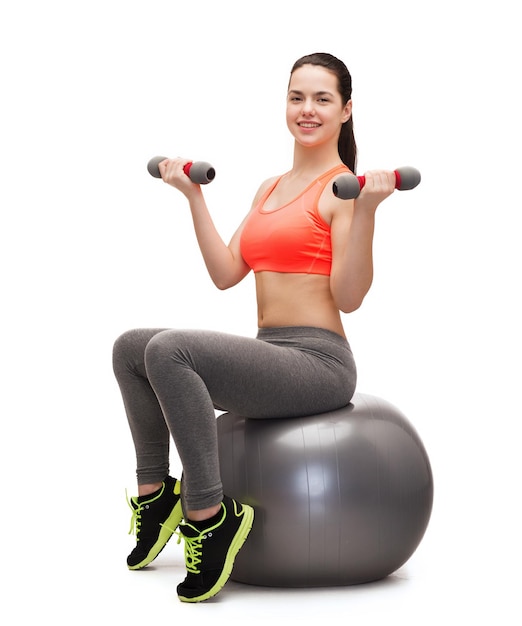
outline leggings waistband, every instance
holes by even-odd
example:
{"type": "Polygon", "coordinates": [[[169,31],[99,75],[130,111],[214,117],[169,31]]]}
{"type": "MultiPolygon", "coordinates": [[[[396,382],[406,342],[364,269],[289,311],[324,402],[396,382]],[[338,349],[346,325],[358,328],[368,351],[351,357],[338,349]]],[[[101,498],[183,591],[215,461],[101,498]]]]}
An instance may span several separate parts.
{"type": "Polygon", "coordinates": [[[258,328],[257,339],[268,341],[275,341],[287,339],[309,338],[316,339],[321,339],[331,341],[343,347],[349,347],[348,341],[339,334],[324,328],[303,326],[290,326],[286,327],[276,327],[258,328]]]}

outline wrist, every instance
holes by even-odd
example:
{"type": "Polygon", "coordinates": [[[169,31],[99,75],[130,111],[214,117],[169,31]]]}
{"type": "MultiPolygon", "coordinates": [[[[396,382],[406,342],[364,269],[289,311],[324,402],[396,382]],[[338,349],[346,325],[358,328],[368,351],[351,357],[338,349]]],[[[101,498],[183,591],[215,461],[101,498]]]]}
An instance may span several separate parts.
{"type": "Polygon", "coordinates": [[[355,209],[354,214],[360,217],[367,217],[371,219],[374,219],[378,207],[378,203],[371,202],[367,202],[362,199],[361,200],[357,199],[355,202],[354,209],[355,209]]]}
{"type": "Polygon", "coordinates": [[[190,188],[187,189],[184,193],[190,205],[196,205],[202,201],[203,201],[203,193],[200,185],[192,184],[190,188]]]}

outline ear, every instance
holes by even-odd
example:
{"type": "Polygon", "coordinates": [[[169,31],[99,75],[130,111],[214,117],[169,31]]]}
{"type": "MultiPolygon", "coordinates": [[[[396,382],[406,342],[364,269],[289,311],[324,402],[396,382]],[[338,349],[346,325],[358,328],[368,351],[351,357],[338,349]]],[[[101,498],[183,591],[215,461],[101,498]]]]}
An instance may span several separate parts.
{"type": "Polygon", "coordinates": [[[352,100],[349,100],[346,104],[343,110],[342,117],[342,123],[344,123],[350,119],[352,112],[352,100]]]}

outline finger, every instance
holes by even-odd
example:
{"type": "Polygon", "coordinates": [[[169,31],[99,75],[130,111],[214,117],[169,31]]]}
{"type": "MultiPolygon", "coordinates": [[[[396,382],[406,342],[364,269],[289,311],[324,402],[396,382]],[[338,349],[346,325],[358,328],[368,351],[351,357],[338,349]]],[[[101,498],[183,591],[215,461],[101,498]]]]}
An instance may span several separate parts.
{"type": "Polygon", "coordinates": [[[395,176],[394,172],[386,170],[372,170],[366,174],[366,185],[370,184],[369,189],[376,192],[381,191],[393,191],[395,187],[395,176]]]}

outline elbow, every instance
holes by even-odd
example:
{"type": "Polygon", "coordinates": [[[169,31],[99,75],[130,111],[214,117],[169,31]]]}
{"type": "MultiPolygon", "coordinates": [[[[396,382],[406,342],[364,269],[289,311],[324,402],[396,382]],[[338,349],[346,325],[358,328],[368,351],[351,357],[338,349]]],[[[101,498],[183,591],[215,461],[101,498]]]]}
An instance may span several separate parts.
{"type": "Polygon", "coordinates": [[[360,308],[370,288],[371,283],[359,290],[353,290],[347,289],[343,290],[335,296],[335,291],[334,294],[334,300],[337,307],[342,313],[348,314],[354,312],[360,308]]]}
{"type": "Polygon", "coordinates": [[[361,307],[364,298],[359,298],[361,299],[345,302],[338,304],[338,307],[341,312],[346,314],[353,313],[361,307]]]}
{"type": "Polygon", "coordinates": [[[220,291],[224,291],[236,285],[243,280],[250,270],[250,268],[243,263],[229,264],[225,266],[215,267],[214,268],[207,264],[207,269],[211,279],[214,284],[220,291]]]}
{"type": "Polygon", "coordinates": [[[238,284],[245,277],[246,273],[234,273],[218,276],[211,276],[212,281],[217,288],[221,291],[225,291],[238,284]]]}
{"type": "Polygon", "coordinates": [[[222,280],[212,278],[213,282],[217,289],[221,291],[225,291],[235,285],[237,283],[232,283],[229,281],[222,280]]]}

